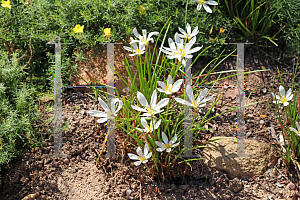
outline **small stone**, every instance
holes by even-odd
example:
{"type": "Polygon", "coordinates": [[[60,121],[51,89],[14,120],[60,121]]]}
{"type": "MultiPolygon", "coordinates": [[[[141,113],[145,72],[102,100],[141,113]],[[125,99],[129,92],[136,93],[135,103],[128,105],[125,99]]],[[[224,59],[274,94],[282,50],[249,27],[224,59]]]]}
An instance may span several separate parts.
{"type": "Polygon", "coordinates": [[[250,131],[246,133],[247,137],[248,137],[253,133],[250,131]]]}
{"type": "Polygon", "coordinates": [[[131,191],[130,189],[126,191],[126,193],[129,197],[132,192],[132,189],[131,191]]]}
{"type": "Polygon", "coordinates": [[[230,182],[229,187],[231,191],[236,193],[242,190],[243,185],[241,181],[237,178],[235,178],[231,181],[230,182]]]}
{"type": "Polygon", "coordinates": [[[264,88],[263,91],[263,93],[267,93],[267,88],[264,88]]]}
{"type": "Polygon", "coordinates": [[[274,184],[280,188],[283,188],[284,186],[284,185],[277,182],[277,183],[274,184]]]}
{"type": "Polygon", "coordinates": [[[260,124],[264,124],[265,123],[264,120],[260,120],[260,124]]]}
{"type": "Polygon", "coordinates": [[[64,160],[65,164],[69,164],[69,159],[65,158],[67,159],[64,160]]]}
{"type": "Polygon", "coordinates": [[[296,186],[295,188],[295,184],[291,183],[290,182],[287,186],[292,190],[295,190],[296,186]]]}

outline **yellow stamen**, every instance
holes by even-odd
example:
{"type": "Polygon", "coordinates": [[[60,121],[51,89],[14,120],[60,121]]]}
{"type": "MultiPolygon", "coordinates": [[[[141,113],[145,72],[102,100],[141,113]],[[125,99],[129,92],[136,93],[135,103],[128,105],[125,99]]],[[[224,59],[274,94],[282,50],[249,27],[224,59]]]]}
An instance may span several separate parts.
{"type": "Polygon", "coordinates": [[[137,49],[135,50],[137,54],[141,54],[142,51],[139,49],[137,49]]]}
{"type": "Polygon", "coordinates": [[[199,3],[201,4],[204,5],[205,1],[206,0],[199,0],[198,4],[199,3]]]}
{"type": "Polygon", "coordinates": [[[107,112],[107,116],[109,119],[112,118],[113,114],[113,112],[109,111],[107,112]]]}
{"type": "Polygon", "coordinates": [[[280,100],[281,100],[282,103],[286,103],[287,101],[286,97],[284,96],[282,96],[280,100]]]}
{"type": "Polygon", "coordinates": [[[143,153],[142,156],[137,156],[141,159],[139,160],[142,161],[142,162],[146,160],[145,155],[143,153]]]}
{"type": "Polygon", "coordinates": [[[151,123],[149,128],[149,125],[147,125],[146,129],[148,129],[151,133],[153,131],[153,127],[151,123]]]}
{"type": "Polygon", "coordinates": [[[167,148],[171,148],[171,144],[170,141],[167,141],[167,143],[165,143],[164,147],[165,145],[165,148],[169,149],[167,148]]]}
{"type": "Polygon", "coordinates": [[[165,87],[166,92],[167,91],[170,92],[172,92],[172,88],[173,86],[169,84],[165,87]]]}
{"type": "Polygon", "coordinates": [[[154,115],[155,111],[154,109],[147,107],[146,108],[147,112],[151,115],[154,115]]]}
{"type": "Polygon", "coordinates": [[[197,101],[196,100],[192,100],[191,103],[195,109],[196,107],[197,109],[197,101]]]}

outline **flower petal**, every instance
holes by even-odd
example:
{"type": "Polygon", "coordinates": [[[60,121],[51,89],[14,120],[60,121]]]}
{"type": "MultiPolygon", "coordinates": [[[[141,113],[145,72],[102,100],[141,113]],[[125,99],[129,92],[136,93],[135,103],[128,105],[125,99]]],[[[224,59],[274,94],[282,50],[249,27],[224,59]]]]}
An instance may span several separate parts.
{"type": "Polygon", "coordinates": [[[105,112],[109,112],[107,111],[110,110],[106,103],[99,97],[98,96],[98,100],[101,106],[105,111],[105,112]]]}
{"type": "Polygon", "coordinates": [[[188,35],[189,34],[191,34],[191,27],[189,23],[187,23],[186,27],[188,35]]]}
{"type": "Polygon", "coordinates": [[[145,97],[142,93],[138,91],[137,94],[137,98],[141,105],[145,107],[149,107],[148,103],[145,97]]]}
{"type": "Polygon", "coordinates": [[[136,166],[139,166],[142,162],[141,161],[138,161],[134,162],[135,167],[136,166]]]}
{"type": "Polygon", "coordinates": [[[136,155],[131,153],[127,153],[127,155],[128,155],[130,159],[136,160],[140,160],[140,158],[136,155]]]}
{"type": "Polygon", "coordinates": [[[161,122],[161,118],[159,121],[158,119],[158,122],[154,124],[154,129],[156,129],[160,126],[161,122]]]}
{"type": "Polygon", "coordinates": [[[147,122],[145,118],[141,118],[141,123],[145,129],[148,125],[147,122]]]}
{"type": "Polygon", "coordinates": [[[106,118],[102,118],[97,120],[98,123],[103,123],[107,121],[107,116],[106,118]]]}
{"type": "Polygon", "coordinates": [[[139,146],[136,151],[138,155],[138,156],[142,157],[143,155],[143,153],[141,147],[139,146]]]}
{"type": "Polygon", "coordinates": [[[281,85],[280,84],[279,91],[281,96],[285,96],[285,90],[283,86],[281,85]]]}
{"type": "Polygon", "coordinates": [[[139,107],[137,106],[135,106],[131,105],[132,108],[138,111],[145,112],[147,112],[147,110],[139,107]]]}
{"type": "Polygon", "coordinates": [[[181,143],[179,141],[178,143],[172,144],[172,148],[177,146],[181,143]]]}
{"type": "Polygon", "coordinates": [[[197,99],[197,103],[199,106],[201,99],[203,99],[206,94],[207,94],[208,90],[206,87],[199,95],[197,99]]]}
{"type": "Polygon", "coordinates": [[[164,147],[164,143],[163,143],[159,141],[155,141],[155,144],[160,147],[164,147]]]}
{"type": "Polygon", "coordinates": [[[297,129],[300,131],[300,126],[298,122],[296,122],[297,129]]]}
{"type": "Polygon", "coordinates": [[[289,129],[295,133],[297,134],[298,132],[295,128],[291,127],[289,129]]]}
{"type": "Polygon", "coordinates": [[[150,104],[151,108],[156,109],[153,107],[155,107],[157,99],[157,92],[155,88],[152,94],[151,99],[151,100],[150,104]]]}
{"type": "Polygon", "coordinates": [[[147,156],[149,151],[149,148],[147,144],[145,144],[144,149],[144,155],[147,156]]]}
{"type": "Polygon", "coordinates": [[[180,88],[183,81],[183,79],[180,79],[176,81],[173,85],[172,91],[173,93],[178,91],[180,88]]]}
{"type": "Polygon", "coordinates": [[[162,132],[162,138],[165,144],[168,143],[168,138],[164,132],[162,132]]]}
{"type": "Polygon", "coordinates": [[[183,99],[175,97],[174,99],[178,102],[185,105],[189,106],[193,106],[191,103],[183,99]]]}
{"type": "Polygon", "coordinates": [[[95,110],[90,110],[92,111],[88,111],[88,115],[89,113],[91,116],[98,117],[107,117],[107,114],[103,112],[95,110]]]}
{"type": "Polygon", "coordinates": [[[219,4],[215,1],[205,1],[206,4],[211,5],[217,5],[219,4]]]}
{"type": "Polygon", "coordinates": [[[163,99],[156,105],[154,109],[157,111],[161,109],[162,107],[166,106],[169,102],[169,98],[165,98],[163,99]]]}
{"type": "Polygon", "coordinates": [[[138,38],[143,37],[138,33],[136,28],[134,28],[133,31],[134,35],[138,38]]]}
{"type": "Polygon", "coordinates": [[[203,4],[204,9],[209,13],[212,13],[212,11],[210,7],[205,4],[203,4]]]}
{"type": "Polygon", "coordinates": [[[159,147],[161,148],[157,148],[156,151],[161,152],[163,152],[165,149],[165,147],[159,147]]]}
{"type": "Polygon", "coordinates": [[[191,85],[187,85],[186,87],[186,91],[187,95],[192,102],[194,100],[194,96],[191,85]]]}
{"type": "Polygon", "coordinates": [[[169,75],[167,81],[167,85],[173,85],[173,80],[171,76],[172,75],[169,75]]]}

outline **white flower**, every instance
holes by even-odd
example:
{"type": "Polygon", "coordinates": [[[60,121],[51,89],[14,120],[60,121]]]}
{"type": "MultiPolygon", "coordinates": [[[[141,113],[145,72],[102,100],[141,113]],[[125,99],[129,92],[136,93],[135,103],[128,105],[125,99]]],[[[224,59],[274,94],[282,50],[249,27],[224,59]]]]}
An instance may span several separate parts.
{"type": "Polygon", "coordinates": [[[153,119],[153,123],[151,120],[150,125],[150,126],[148,125],[146,120],[145,118],[141,118],[141,122],[143,126],[145,129],[135,128],[141,132],[144,131],[145,133],[152,132],[153,132],[153,130],[157,129],[161,123],[161,118],[157,123],[155,119],[153,119]]]}
{"type": "MultiPolygon", "coordinates": [[[[160,49],[163,53],[167,54],[167,58],[172,59],[174,59],[176,54],[177,54],[177,49],[176,45],[172,39],[170,38],[169,37],[168,41],[170,48],[164,47],[160,48],[160,49]]],[[[175,41],[178,43],[183,42],[183,40],[182,40],[178,37],[177,32],[174,37],[175,41]]]]}
{"type": "Polygon", "coordinates": [[[145,144],[144,149],[144,154],[142,151],[141,147],[138,147],[136,151],[138,155],[132,154],[133,153],[128,153],[129,158],[135,160],[139,160],[135,162],[134,161],[134,165],[138,166],[142,163],[147,163],[149,158],[152,156],[152,152],[148,153],[149,152],[149,148],[147,144],[145,144]]]}
{"type": "Polygon", "coordinates": [[[163,82],[159,81],[157,81],[159,86],[163,89],[157,88],[158,91],[163,92],[167,94],[171,94],[177,92],[180,88],[181,85],[183,81],[183,79],[180,79],[175,82],[173,86],[173,80],[171,76],[170,75],[168,76],[167,85],[163,82]]]}
{"type": "MultiPolygon", "coordinates": [[[[197,47],[193,49],[191,49],[192,45],[196,42],[196,37],[193,37],[188,43],[184,45],[184,43],[183,39],[180,39],[178,35],[178,33],[176,33],[175,36],[175,42],[171,39],[169,37],[169,44],[171,48],[162,47],[161,49],[164,53],[168,54],[167,58],[171,59],[176,58],[181,62],[185,58],[192,58],[193,56],[191,54],[201,50],[202,47],[197,47]],[[175,48],[175,44],[176,43],[176,51],[175,48]],[[165,49],[162,49],[163,48],[165,49]]],[[[185,63],[182,63],[185,66],[186,61],[185,63]]]]}
{"type": "Polygon", "coordinates": [[[192,33],[191,32],[191,27],[189,23],[188,22],[186,26],[187,32],[186,32],[182,29],[179,27],[179,31],[183,34],[179,34],[179,37],[188,39],[188,41],[199,33],[198,28],[198,26],[194,29],[192,33]]]}
{"type": "Polygon", "coordinates": [[[131,44],[135,42],[138,42],[144,44],[146,47],[151,40],[152,44],[154,42],[153,38],[150,38],[154,35],[157,35],[155,36],[159,35],[159,32],[151,32],[148,36],[147,38],[147,32],[146,30],[142,30],[143,34],[143,36],[142,36],[138,33],[136,28],[134,28],[133,31],[134,35],[139,39],[137,40],[133,40],[129,43],[131,44]]]}
{"type": "Polygon", "coordinates": [[[205,10],[209,13],[212,13],[212,11],[210,7],[207,5],[218,5],[218,3],[214,1],[197,0],[196,0],[193,0],[198,3],[197,8],[197,10],[200,10],[202,7],[203,6],[205,10]]]}
{"type": "Polygon", "coordinates": [[[278,100],[272,102],[278,104],[278,102],[283,103],[284,106],[287,106],[289,104],[288,101],[292,100],[293,96],[294,95],[290,93],[292,93],[291,89],[291,87],[288,91],[286,95],[285,90],[283,86],[281,85],[280,84],[279,91],[280,95],[276,95],[273,93],[271,93],[274,98],[278,100]]]}
{"type": "Polygon", "coordinates": [[[296,124],[298,131],[294,128],[292,127],[290,127],[290,130],[294,132],[299,136],[300,136],[300,126],[297,121],[296,124]]]}
{"type": "Polygon", "coordinates": [[[122,108],[123,104],[123,102],[117,98],[113,98],[111,101],[111,110],[104,101],[99,97],[98,100],[101,106],[105,111],[105,112],[94,110],[88,111],[89,114],[95,117],[102,117],[102,118],[97,120],[98,123],[103,123],[107,121],[109,119],[113,119],[113,118],[118,115],[116,113],[122,108]],[[118,103],[118,107],[116,111],[116,103],[118,103]]]}
{"type": "Polygon", "coordinates": [[[192,89],[190,85],[187,85],[186,89],[187,95],[191,101],[192,102],[185,101],[187,100],[181,99],[176,97],[175,100],[180,103],[184,104],[188,106],[191,106],[196,109],[198,107],[203,107],[207,104],[205,102],[209,101],[214,95],[213,95],[209,97],[205,98],[203,97],[207,95],[208,89],[206,88],[200,93],[197,99],[198,100],[194,100],[194,97],[192,89]]]}
{"type": "MultiPolygon", "coordinates": [[[[129,54],[129,56],[139,55],[144,54],[145,49],[145,45],[143,43],[139,43],[139,48],[136,43],[132,43],[132,45],[133,49],[129,47],[125,46],[124,45],[124,49],[129,51],[133,51],[133,54],[129,54]]],[[[130,38],[131,40],[130,45],[132,41],[134,41],[132,37],[130,38]]]]}
{"type": "Polygon", "coordinates": [[[146,116],[153,116],[158,113],[165,111],[160,109],[168,104],[169,100],[168,98],[165,98],[161,100],[158,104],[156,104],[157,98],[157,92],[158,91],[154,90],[152,96],[151,95],[151,100],[150,107],[145,97],[141,92],[137,92],[137,98],[141,105],[145,107],[144,109],[137,106],[135,106],[131,105],[132,108],[138,111],[145,112],[143,115],[146,116]]]}
{"type": "Polygon", "coordinates": [[[163,142],[155,141],[156,145],[160,147],[156,149],[157,151],[161,152],[165,150],[167,151],[165,152],[170,152],[171,150],[171,148],[178,146],[180,142],[176,143],[175,143],[177,140],[177,136],[175,132],[175,134],[171,141],[169,141],[167,136],[166,136],[164,132],[162,132],[162,136],[164,143],[163,142]]]}

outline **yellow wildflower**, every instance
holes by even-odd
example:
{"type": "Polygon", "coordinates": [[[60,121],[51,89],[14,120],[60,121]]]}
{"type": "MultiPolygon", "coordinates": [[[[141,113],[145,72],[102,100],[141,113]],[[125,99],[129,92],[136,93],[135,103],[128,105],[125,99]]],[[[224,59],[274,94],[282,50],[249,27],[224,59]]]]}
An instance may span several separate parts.
{"type": "Polygon", "coordinates": [[[220,28],[220,29],[219,33],[221,34],[226,30],[224,28],[220,28]]]}
{"type": "Polygon", "coordinates": [[[111,32],[111,28],[105,28],[104,31],[106,38],[107,38],[112,35],[111,32]]]}
{"type": "Polygon", "coordinates": [[[6,1],[1,0],[3,1],[2,2],[1,6],[5,8],[7,7],[7,8],[11,9],[11,5],[10,0],[6,1]]]}
{"type": "Polygon", "coordinates": [[[83,31],[84,25],[80,26],[78,23],[75,27],[75,28],[72,29],[73,32],[78,33],[82,33],[83,31]]]}
{"type": "Polygon", "coordinates": [[[141,15],[145,15],[146,13],[146,8],[140,5],[138,9],[140,14],[141,15]]]}

